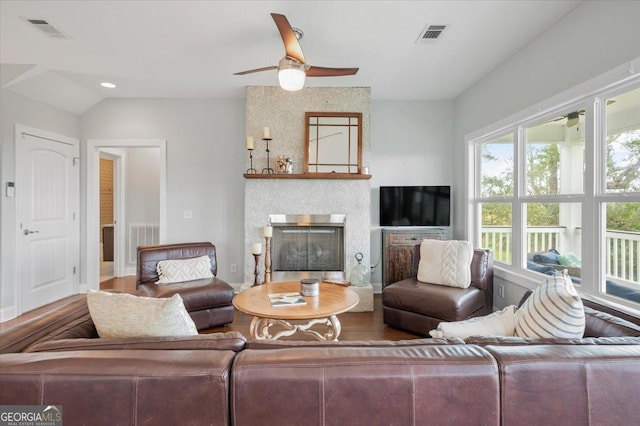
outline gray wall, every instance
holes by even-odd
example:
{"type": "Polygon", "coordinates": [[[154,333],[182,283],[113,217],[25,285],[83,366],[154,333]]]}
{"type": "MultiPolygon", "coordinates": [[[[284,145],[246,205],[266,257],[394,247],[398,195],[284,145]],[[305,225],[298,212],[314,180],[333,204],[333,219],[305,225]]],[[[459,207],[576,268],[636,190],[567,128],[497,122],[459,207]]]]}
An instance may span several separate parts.
{"type": "MultiPolygon", "coordinates": [[[[125,225],[126,241],[129,241],[131,224],[159,224],[160,194],[159,188],[160,182],[160,149],[156,147],[139,148],[127,148],[123,150],[126,154],[126,167],[125,178],[126,182],[125,193],[126,214],[125,225]]],[[[131,247],[127,246],[127,260],[126,267],[135,270],[136,262],[128,262],[135,258],[136,252],[130,253],[131,247]]]]}
{"type": "MultiPolygon", "coordinates": [[[[456,226],[454,233],[457,238],[466,238],[464,187],[464,138],[467,133],[473,132],[604,73],[640,56],[640,26],[637,21],[640,14],[640,2],[630,1],[587,1],[582,3],[456,99],[455,104],[455,142],[453,156],[461,160],[454,163],[455,195],[456,226]]],[[[495,298],[494,303],[498,307],[517,303],[525,289],[503,279],[497,279],[495,285],[505,285],[505,299],[495,298]]]]}
{"type": "MultiPolygon", "coordinates": [[[[28,98],[3,89],[0,98],[1,123],[0,168],[2,185],[0,215],[0,321],[15,315],[16,294],[18,289],[15,252],[16,246],[16,235],[15,198],[6,198],[5,193],[6,182],[15,182],[15,155],[14,124],[20,124],[74,138],[79,138],[80,121],[77,116],[28,98]]],[[[16,192],[20,190],[17,186],[16,192]]]]}
{"type": "MultiPolygon", "coordinates": [[[[244,121],[244,100],[154,99],[109,99],[102,102],[83,115],[81,128],[83,141],[89,139],[167,139],[167,242],[210,241],[217,245],[219,266],[218,275],[229,282],[242,282],[242,272],[232,274],[229,267],[231,263],[243,264],[243,227],[244,181],[243,177],[245,156],[244,121]],[[183,219],[183,210],[193,210],[193,219],[183,219]]],[[[82,164],[82,181],[86,182],[86,164],[82,164]]],[[[86,259],[81,259],[84,272],[86,268],[86,259]]],[[[81,204],[86,211],[86,200],[82,199],[81,204]]]]}
{"type": "Polygon", "coordinates": [[[454,177],[453,166],[454,162],[453,151],[453,101],[371,101],[371,150],[369,166],[371,175],[371,265],[378,265],[372,272],[371,282],[382,283],[381,273],[382,268],[381,255],[381,230],[379,226],[379,186],[408,185],[453,185],[454,177]]]}

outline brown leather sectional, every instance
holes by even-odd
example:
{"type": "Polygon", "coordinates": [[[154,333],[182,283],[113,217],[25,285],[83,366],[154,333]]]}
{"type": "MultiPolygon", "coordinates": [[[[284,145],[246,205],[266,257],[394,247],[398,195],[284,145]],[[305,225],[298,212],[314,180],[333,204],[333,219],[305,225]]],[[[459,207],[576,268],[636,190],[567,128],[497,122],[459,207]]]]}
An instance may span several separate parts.
{"type": "Polygon", "coordinates": [[[640,326],[587,307],[587,331],[583,339],[529,339],[484,337],[390,341],[345,342],[248,341],[238,332],[205,334],[184,338],[98,339],[83,297],[77,296],[56,310],[0,334],[0,405],[30,404],[63,406],[64,425],[88,424],[95,425],[206,425],[422,425],[426,424],[539,425],[612,425],[635,424],[640,416],[640,336],[640,326]]]}

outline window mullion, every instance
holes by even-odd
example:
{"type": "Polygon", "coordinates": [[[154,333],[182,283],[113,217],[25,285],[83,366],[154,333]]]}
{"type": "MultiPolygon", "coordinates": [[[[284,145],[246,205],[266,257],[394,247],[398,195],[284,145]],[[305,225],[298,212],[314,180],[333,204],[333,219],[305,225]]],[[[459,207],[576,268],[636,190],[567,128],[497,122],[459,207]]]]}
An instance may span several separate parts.
{"type": "Polygon", "coordinates": [[[599,285],[596,278],[600,276],[600,271],[605,258],[605,247],[602,238],[604,234],[601,230],[603,217],[602,210],[603,205],[598,201],[596,195],[604,190],[604,182],[606,174],[603,153],[604,145],[602,139],[606,140],[605,131],[605,112],[599,100],[594,98],[591,102],[586,102],[585,127],[585,200],[582,207],[583,222],[582,233],[582,262],[581,281],[582,291],[599,294],[599,285]]]}
{"type": "Polygon", "coordinates": [[[512,203],[512,224],[513,252],[512,265],[522,268],[523,264],[524,253],[526,253],[526,247],[525,222],[526,224],[525,210],[523,204],[523,199],[526,195],[526,151],[525,147],[526,143],[526,129],[519,125],[515,133],[514,150],[514,195],[512,203]]]}

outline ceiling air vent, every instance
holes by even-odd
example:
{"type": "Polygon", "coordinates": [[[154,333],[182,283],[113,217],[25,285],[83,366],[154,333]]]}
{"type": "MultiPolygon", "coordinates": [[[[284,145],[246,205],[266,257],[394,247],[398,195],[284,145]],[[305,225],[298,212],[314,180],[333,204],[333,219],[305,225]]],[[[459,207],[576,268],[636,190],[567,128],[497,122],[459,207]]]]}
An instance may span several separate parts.
{"type": "Polygon", "coordinates": [[[69,36],[65,35],[44,19],[39,19],[23,18],[26,22],[30,24],[35,28],[42,32],[46,35],[51,38],[58,39],[72,39],[69,36]]]}
{"type": "Polygon", "coordinates": [[[421,42],[434,41],[440,37],[447,27],[446,25],[427,25],[422,31],[416,42],[421,42]]]}

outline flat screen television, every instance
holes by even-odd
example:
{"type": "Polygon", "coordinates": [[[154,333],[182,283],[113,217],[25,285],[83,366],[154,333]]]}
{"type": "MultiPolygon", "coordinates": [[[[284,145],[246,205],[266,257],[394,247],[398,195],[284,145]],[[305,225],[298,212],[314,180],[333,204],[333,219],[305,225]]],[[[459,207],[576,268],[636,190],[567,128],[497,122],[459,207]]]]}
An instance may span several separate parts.
{"type": "Polygon", "coordinates": [[[450,226],[450,186],[382,186],[380,190],[380,226],[450,226]]]}

